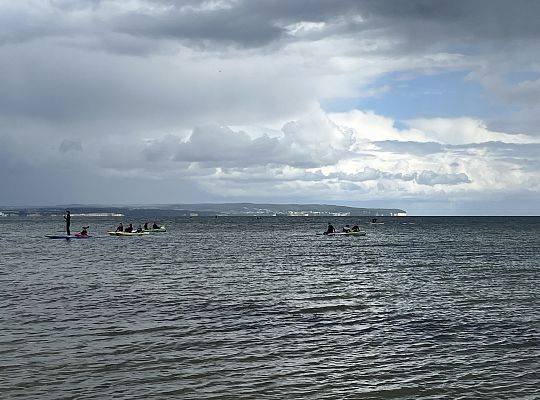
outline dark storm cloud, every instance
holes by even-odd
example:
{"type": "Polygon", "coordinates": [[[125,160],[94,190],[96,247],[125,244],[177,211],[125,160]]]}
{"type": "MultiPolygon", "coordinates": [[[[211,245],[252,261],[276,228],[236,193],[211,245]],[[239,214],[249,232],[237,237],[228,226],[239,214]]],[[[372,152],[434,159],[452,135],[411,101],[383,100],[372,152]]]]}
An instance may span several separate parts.
{"type": "Polygon", "coordinates": [[[475,1],[463,0],[442,0],[438,1],[426,0],[408,1],[372,0],[363,3],[369,16],[405,21],[416,21],[421,23],[416,27],[419,33],[426,23],[432,22],[445,25],[457,34],[461,33],[465,35],[473,34],[477,37],[490,38],[500,37],[504,38],[515,37],[520,37],[524,38],[535,37],[540,34],[540,27],[537,21],[540,10],[540,2],[533,0],[519,0],[515,1],[499,0],[479,0],[475,1]]]}
{"type": "Polygon", "coordinates": [[[127,12],[110,19],[108,28],[114,32],[127,34],[143,38],[177,40],[189,45],[209,47],[213,44],[231,44],[248,48],[261,47],[286,39],[291,41],[292,37],[287,32],[286,26],[300,21],[321,22],[345,14],[349,9],[353,8],[351,4],[338,4],[334,6],[329,2],[322,8],[318,2],[309,2],[310,4],[303,2],[247,2],[234,3],[230,8],[207,9],[193,8],[173,3],[167,5],[171,7],[162,13],[149,14],[141,11],[127,12]]]}
{"type": "MultiPolygon", "coordinates": [[[[537,21],[540,10],[540,1],[519,1],[485,0],[481,1],[449,0],[438,1],[416,0],[407,1],[373,0],[360,1],[346,0],[331,1],[317,0],[283,0],[267,1],[249,0],[225,2],[219,7],[203,1],[181,2],[150,0],[141,3],[150,6],[131,9],[127,7],[107,8],[108,2],[97,1],[54,1],[40,7],[20,5],[6,9],[0,17],[0,43],[14,43],[46,36],[68,36],[84,34],[104,37],[112,33],[122,33],[139,37],[171,39],[196,43],[229,43],[244,47],[258,47],[282,40],[294,40],[286,28],[300,22],[326,23],[323,30],[329,34],[353,35],[360,32],[371,31],[379,35],[399,38],[405,44],[401,49],[419,46],[434,45],[437,41],[452,43],[461,40],[469,40],[462,45],[474,44],[476,40],[488,40],[535,39],[540,35],[540,25],[537,21]]],[[[106,46],[111,43],[104,40],[102,44],[106,46]]]]}
{"type": "MultiPolygon", "coordinates": [[[[508,39],[537,37],[540,29],[537,23],[540,2],[466,1],[318,1],[311,0],[241,1],[223,2],[224,7],[210,7],[208,2],[194,1],[183,2],[150,0],[139,2],[143,6],[130,8],[128,3],[92,0],[80,1],[57,0],[48,2],[12,2],[0,7],[0,114],[24,118],[57,121],[69,120],[101,131],[113,122],[125,131],[158,120],[171,126],[182,120],[190,128],[195,124],[219,121],[228,124],[248,124],[274,109],[283,112],[307,107],[306,97],[318,98],[314,81],[301,86],[299,76],[286,77],[282,86],[294,83],[300,87],[292,88],[287,95],[288,104],[280,99],[284,95],[277,84],[265,90],[268,100],[250,101],[248,97],[264,88],[242,83],[247,80],[237,78],[245,72],[232,65],[222,72],[225,79],[218,80],[210,69],[199,76],[182,70],[182,65],[150,62],[142,57],[148,54],[163,51],[164,42],[176,41],[185,45],[211,45],[217,49],[226,42],[241,47],[253,48],[299,40],[310,40],[310,37],[295,37],[286,27],[302,22],[325,22],[315,40],[334,35],[354,36],[370,31],[373,38],[396,40],[398,44],[378,51],[390,55],[413,51],[441,40],[442,51],[460,41],[485,37],[503,40],[496,51],[509,52],[508,39]],[[218,111],[223,103],[228,103],[228,115],[238,111],[242,116],[234,120],[225,118],[218,111]],[[105,50],[113,55],[94,53],[89,50],[105,50]],[[114,56],[137,55],[132,59],[114,56]]],[[[522,132],[537,126],[538,114],[536,104],[538,85],[524,82],[517,91],[500,91],[504,101],[518,101],[525,111],[518,118],[496,121],[497,125],[514,131],[517,125],[522,132]]],[[[538,50],[523,52],[536,61],[538,50]]],[[[217,75],[223,66],[217,64],[213,70],[217,75]]],[[[270,69],[273,65],[267,64],[256,67],[270,69]]],[[[363,51],[359,40],[358,50],[363,51]]]]}
{"type": "Polygon", "coordinates": [[[199,42],[203,41],[226,42],[235,43],[247,47],[257,47],[265,45],[282,37],[285,33],[282,29],[255,16],[248,17],[238,14],[236,9],[214,11],[176,11],[158,16],[144,14],[140,13],[124,15],[115,19],[112,28],[117,31],[137,36],[143,36],[155,38],[176,39],[199,42]]]}
{"type": "Polygon", "coordinates": [[[326,23],[324,29],[330,34],[336,33],[350,35],[367,31],[398,38],[407,45],[402,48],[432,45],[436,42],[453,43],[463,40],[468,40],[463,45],[475,44],[479,40],[535,39],[540,35],[540,25],[537,21],[540,10],[540,1],[506,1],[498,0],[472,1],[458,0],[430,1],[426,0],[408,1],[373,0],[363,1],[334,1],[296,0],[258,1],[246,0],[230,3],[230,7],[210,9],[193,8],[174,2],[157,2],[169,6],[166,12],[150,14],[139,12],[128,12],[110,21],[113,30],[142,36],[172,38],[183,40],[228,42],[247,47],[263,46],[283,39],[291,40],[287,27],[300,22],[326,23]]]}

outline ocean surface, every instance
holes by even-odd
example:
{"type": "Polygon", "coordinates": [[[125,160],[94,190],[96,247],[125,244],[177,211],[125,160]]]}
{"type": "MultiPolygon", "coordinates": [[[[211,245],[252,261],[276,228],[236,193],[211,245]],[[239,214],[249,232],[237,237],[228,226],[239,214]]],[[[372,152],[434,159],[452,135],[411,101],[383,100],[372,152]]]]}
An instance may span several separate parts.
{"type": "Polygon", "coordinates": [[[321,235],[329,218],[242,217],[180,218],[161,221],[170,231],[142,237],[108,237],[105,232],[118,224],[119,218],[72,218],[72,230],[86,223],[95,237],[87,240],[49,240],[43,236],[63,230],[61,217],[15,218],[0,218],[0,399],[10,399],[364,399],[540,399],[540,218],[437,218],[433,217],[379,218],[385,225],[367,225],[368,218],[331,218],[335,226],[358,222],[368,234],[364,237],[326,237],[321,235]]]}

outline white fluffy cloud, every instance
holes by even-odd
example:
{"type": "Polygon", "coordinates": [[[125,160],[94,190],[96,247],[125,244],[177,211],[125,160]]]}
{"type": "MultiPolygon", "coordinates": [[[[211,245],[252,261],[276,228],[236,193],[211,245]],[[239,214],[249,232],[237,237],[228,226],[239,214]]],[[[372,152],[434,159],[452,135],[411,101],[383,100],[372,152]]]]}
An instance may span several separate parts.
{"type": "MultiPolygon", "coordinates": [[[[339,122],[352,121],[351,125],[342,125],[321,111],[287,123],[279,130],[267,129],[265,133],[236,130],[226,126],[210,125],[197,127],[188,135],[167,134],[159,138],[131,140],[128,146],[122,136],[103,141],[100,137],[77,141],[65,139],[55,146],[43,147],[39,157],[26,157],[24,144],[4,135],[2,159],[9,156],[7,166],[25,168],[45,165],[49,168],[62,168],[76,164],[83,168],[92,167],[94,172],[105,178],[143,179],[167,182],[171,179],[194,181],[201,191],[215,197],[286,200],[316,197],[321,200],[333,200],[346,197],[367,201],[374,197],[387,199],[412,198],[438,199],[442,197],[473,198],[495,191],[500,194],[519,192],[526,183],[527,191],[540,192],[540,179],[535,167],[540,161],[540,145],[532,137],[529,143],[522,143],[522,137],[487,131],[482,126],[479,137],[471,133],[472,143],[464,143],[461,139],[455,144],[442,133],[453,131],[450,119],[444,123],[445,130],[425,132],[418,127],[399,130],[386,118],[370,113],[351,112],[350,119],[342,114],[338,115],[339,122]],[[514,139],[514,142],[492,141],[480,142],[481,137],[514,139]],[[414,142],[412,136],[431,141],[414,142]],[[358,125],[359,114],[366,125],[358,125]],[[377,138],[395,138],[391,140],[371,140],[377,138]]],[[[453,129],[460,129],[463,121],[457,119],[453,129]]],[[[441,121],[434,121],[434,126],[439,126],[441,121]]]]}
{"type": "MultiPolygon", "coordinates": [[[[481,130],[486,137],[515,139],[514,143],[498,141],[481,142],[473,134],[471,143],[449,144],[447,139],[433,142],[434,136],[441,134],[414,129],[414,135],[433,140],[428,142],[414,142],[407,140],[373,141],[353,126],[339,125],[322,112],[308,114],[303,119],[286,123],[281,130],[263,134],[234,130],[228,127],[215,125],[197,127],[186,137],[167,135],[159,139],[141,140],[130,149],[109,143],[100,152],[99,165],[103,170],[133,176],[134,173],[159,179],[173,175],[195,178],[207,188],[219,188],[221,194],[228,195],[227,185],[216,185],[217,181],[232,183],[231,193],[239,192],[235,186],[241,183],[245,191],[263,197],[268,189],[282,190],[299,184],[305,191],[312,187],[320,194],[326,192],[325,197],[332,197],[335,190],[348,190],[352,193],[358,192],[365,196],[372,190],[392,196],[396,191],[410,195],[436,193],[443,189],[448,193],[480,192],[495,188],[516,190],[525,179],[529,182],[529,189],[538,189],[540,182],[537,174],[527,166],[538,161],[539,145],[532,137],[530,143],[523,143],[520,137],[481,130]],[[131,155],[128,157],[114,157],[119,153],[131,155]],[[265,191],[257,192],[264,181],[265,191]]],[[[398,130],[386,119],[373,114],[367,114],[366,121],[372,135],[376,138],[379,125],[382,137],[410,139],[410,129],[398,130]]],[[[460,129],[462,121],[457,119],[454,129],[460,129]]],[[[351,120],[359,113],[354,110],[351,120]]],[[[347,119],[340,115],[341,122],[347,119]]]]}

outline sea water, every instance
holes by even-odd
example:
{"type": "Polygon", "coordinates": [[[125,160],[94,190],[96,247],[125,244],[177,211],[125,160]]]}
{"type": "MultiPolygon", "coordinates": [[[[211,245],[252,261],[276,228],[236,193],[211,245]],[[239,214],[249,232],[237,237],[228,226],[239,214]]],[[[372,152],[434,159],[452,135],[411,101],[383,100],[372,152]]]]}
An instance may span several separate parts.
{"type": "Polygon", "coordinates": [[[320,235],[330,218],[235,217],[170,219],[163,221],[169,232],[139,237],[109,237],[105,232],[116,227],[120,219],[72,217],[72,231],[79,225],[90,225],[91,239],[63,241],[43,238],[62,229],[61,218],[0,218],[0,397],[23,399],[145,399],[178,398],[253,399],[268,398],[359,399],[480,399],[540,399],[540,297],[540,218],[379,218],[385,225],[370,225],[367,218],[331,218],[334,227],[358,223],[368,234],[364,237],[328,237],[320,235]]]}

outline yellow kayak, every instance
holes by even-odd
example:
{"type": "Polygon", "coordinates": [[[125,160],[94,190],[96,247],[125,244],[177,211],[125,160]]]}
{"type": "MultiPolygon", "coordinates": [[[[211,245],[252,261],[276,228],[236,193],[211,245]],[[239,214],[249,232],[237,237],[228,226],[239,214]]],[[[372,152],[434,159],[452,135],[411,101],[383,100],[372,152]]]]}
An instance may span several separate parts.
{"type": "Polygon", "coordinates": [[[138,236],[147,235],[150,233],[146,232],[123,232],[117,231],[119,232],[112,231],[108,231],[107,233],[112,236],[138,236]]]}

